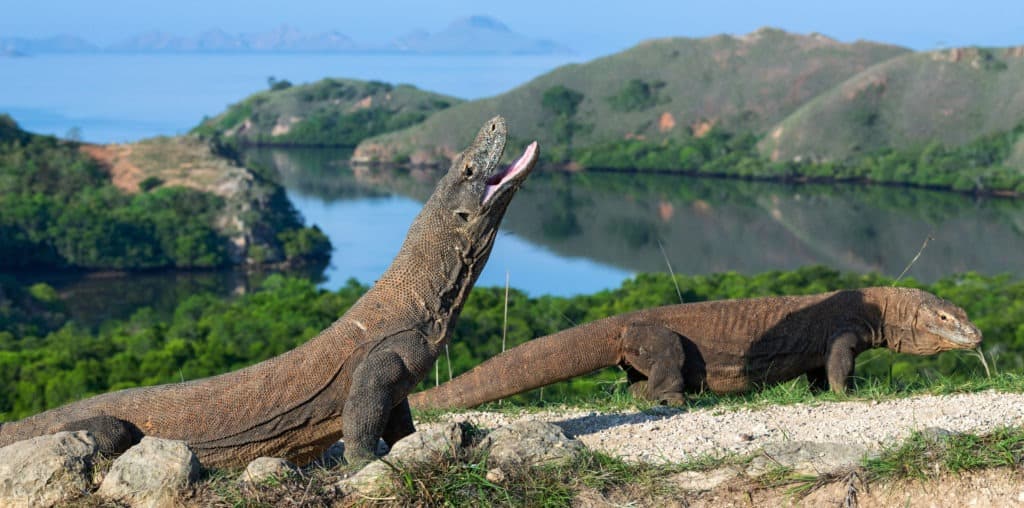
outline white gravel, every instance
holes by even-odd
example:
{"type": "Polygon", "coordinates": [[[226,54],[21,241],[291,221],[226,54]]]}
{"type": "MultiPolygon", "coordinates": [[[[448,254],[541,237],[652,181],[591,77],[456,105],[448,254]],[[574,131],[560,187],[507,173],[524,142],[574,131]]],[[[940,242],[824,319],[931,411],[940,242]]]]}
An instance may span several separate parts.
{"type": "Polygon", "coordinates": [[[469,421],[486,428],[492,428],[521,420],[544,420],[560,426],[566,434],[579,439],[589,447],[632,461],[659,462],[679,462],[706,454],[752,453],[770,443],[789,441],[860,444],[870,449],[905,438],[914,430],[938,428],[953,432],[985,433],[1000,426],[1024,426],[1024,395],[990,391],[980,393],[917,397],[883,401],[829,402],[765,407],[757,409],[703,409],[690,411],[668,408],[656,408],[646,411],[603,413],[570,408],[536,413],[506,414],[490,412],[470,412],[451,414],[443,417],[443,421],[469,421]]]}

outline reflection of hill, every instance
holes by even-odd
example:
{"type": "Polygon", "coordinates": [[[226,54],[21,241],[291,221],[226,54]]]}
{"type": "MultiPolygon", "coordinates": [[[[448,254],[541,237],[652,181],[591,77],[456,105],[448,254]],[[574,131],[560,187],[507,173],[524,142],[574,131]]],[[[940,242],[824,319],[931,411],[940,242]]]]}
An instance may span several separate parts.
{"type": "Polygon", "coordinates": [[[1024,235],[1016,225],[1024,216],[1024,203],[1012,201],[974,201],[959,196],[929,191],[876,187],[837,186],[797,186],[659,176],[592,174],[584,176],[555,175],[532,182],[518,199],[505,227],[563,254],[584,256],[635,271],[665,271],[665,262],[657,243],[663,244],[675,271],[694,274],[731,270],[751,273],[771,269],[789,269],[808,264],[822,264],[845,270],[878,271],[892,276],[899,274],[915,254],[929,232],[936,238],[908,274],[929,281],[953,272],[974,270],[986,273],[1024,272],[1024,258],[1018,255],[1024,247],[1024,235]]]}
{"type": "MultiPolygon", "coordinates": [[[[806,185],[797,186],[728,180],[698,179],[667,175],[590,173],[582,174],[536,173],[518,194],[504,223],[504,229],[564,256],[584,257],[633,271],[662,271],[667,268],[658,243],[662,243],[676,272],[696,274],[732,270],[750,273],[773,269],[789,269],[809,264],[822,264],[845,270],[876,271],[895,276],[902,271],[930,232],[936,237],[908,274],[929,281],[949,273],[972,270],[984,273],[1024,272],[1024,202],[1005,200],[976,200],[954,194],[904,188],[806,185]]],[[[303,174],[314,194],[327,199],[345,199],[331,192],[333,178],[354,189],[350,196],[394,192],[422,201],[430,194],[437,174],[379,169],[354,171],[341,167],[329,176],[311,167],[307,173],[301,159],[282,151],[273,158],[289,161],[288,175],[303,174]]]]}

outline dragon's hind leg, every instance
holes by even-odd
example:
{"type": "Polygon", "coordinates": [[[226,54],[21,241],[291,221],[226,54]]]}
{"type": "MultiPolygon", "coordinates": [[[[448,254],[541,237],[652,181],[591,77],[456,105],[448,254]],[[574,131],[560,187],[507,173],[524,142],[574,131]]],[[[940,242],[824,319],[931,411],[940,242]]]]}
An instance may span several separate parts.
{"type": "Polygon", "coordinates": [[[56,431],[88,431],[95,438],[100,453],[106,455],[116,455],[122,453],[141,440],[143,433],[134,425],[129,422],[108,415],[101,415],[73,421],[61,425],[56,431]]]}

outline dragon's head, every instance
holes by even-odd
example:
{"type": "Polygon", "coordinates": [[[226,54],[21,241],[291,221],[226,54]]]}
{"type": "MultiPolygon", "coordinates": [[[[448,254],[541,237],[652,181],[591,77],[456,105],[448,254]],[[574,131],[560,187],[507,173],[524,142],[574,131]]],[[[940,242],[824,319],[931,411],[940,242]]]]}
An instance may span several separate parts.
{"type": "Polygon", "coordinates": [[[456,233],[459,243],[460,254],[469,260],[486,260],[501,221],[514,195],[537,162],[539,153],[537,141],[529,144],[522,155],[509,167],[501,166],[501,159],[507,140],[507,127],[504,118],[497,116],[487,121],[467,149],[455,156],[447,173],[443,176],[431,198],[440,214],[434,218],[441,223],[436,226],[456,233]]]}
{"type": "Polygon", "coordinates": [[[965,311],[958,306],[923,290],[902,288],[900,299],[904,302],[901,306],[908,319],[901,319],[897,326],[889,322],[887,333],[887,342],[890,349],[900,352],[922,355],[928,355],[949,350],[976,348],[982,342],[982,333],[969,319],[965,311]]]}

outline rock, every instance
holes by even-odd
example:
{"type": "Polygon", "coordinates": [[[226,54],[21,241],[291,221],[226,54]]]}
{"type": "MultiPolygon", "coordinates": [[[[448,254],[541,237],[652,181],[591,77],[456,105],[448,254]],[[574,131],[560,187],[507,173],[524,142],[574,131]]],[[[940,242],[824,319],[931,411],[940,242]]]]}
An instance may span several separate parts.
{"type": "Polygon", "coordinates": [[[0,507],[47,507],[61,504],[90,491],[93,464],[97,451],[96,442],[88,431],[60,432],[14,443],[0,449],[0,507]]]}
{"type": "Polygon", "coordinates": [[[738,476],[741,472],[738,468],[728,466],[706,471],[686,471],[672,476],[667,480],[683,490],[695,492],[707,491],[712,490],[724,483],[738,476]]]}
{"type": "Polygon", "coordinates": [[[790,467],[797,473],[818,475],[832,473],[851,466],[858,465],[868,452],[867,447],[857,444],[840,443],[794,442],[769,443],[765,446],[762,453],[750,461],[746,473],[754,478],[776,467],[790,467]]]}
{"type": "Polygon", "coordinates": [[[196,480],[201,472],[201,466],[196,457],[184,442],[150,437],[144,437],[138,445],[132,447],[115,460],[97,492],[100,496],[126,503],[134,507],[162,507],[175,505],[178,491],[196,480]]]}
{"type": "Polygon", "coordinates": [[[351,477],[340,481],[335,486],[336,490],[345,495],[357,493],[365,495],[372,495],[378,492],[384,480],[389,477],[393,470],[392,466],[399,468],[414,464],[435,461],[445,455],[454,456],[463,445],[463,430],[458,423],[450,423],[438,427],[414,433],[396,442],[388,455],[381,460],[372,462],[351,477]]]}
{"type": "Polygon", "coordinates": [[[488,470],[485,476],[486,480],[493,483],[499,484],[504,482],[506,478],[506,475],[502,469],[498,468],[493,468],[488,470]]]}
{"type": "Polygon", "coordinates": [[[241,482],[250,483],[259,483],[274,479],[282,479],[298,473],[299,471],[295,465],[285,459],[269,457],[259,457],[249,463],[239,479],[241,482]]]}
{"type": "Polygon", "coordinates": [[[517,467],[565,462],[572,459],[583,449],[583,445],[578,441],[567,437],[557,425],[546,422],[528,420],[516,422],[494,430],[484,438],[478,447],[489,452],[489,460],[500,466],[509,467],[517,467]]]}

